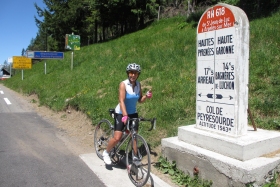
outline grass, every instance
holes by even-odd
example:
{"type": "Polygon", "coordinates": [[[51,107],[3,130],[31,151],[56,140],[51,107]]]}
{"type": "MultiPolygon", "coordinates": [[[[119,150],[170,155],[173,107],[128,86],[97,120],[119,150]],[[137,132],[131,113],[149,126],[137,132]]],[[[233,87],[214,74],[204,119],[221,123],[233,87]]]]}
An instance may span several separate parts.
{"type": "Polygon", "coordinates": [[[278,72],[280,63],[280,56],[279,52],[280,48],[280,33],[278,28],[280,28],[280,22],[279,12],[271,17],[255,20],[251,25],[250,32],[251,30],[250,53],[250,88],[249,86],[250,92],[249,104],[253,109],[256,122],[260,128],[271,129],[280,129],[280,112],[279,108],[280,104],[280,99],[279,95],[280,91],[280,77],[278,72]]]}
{"type": "MultiPolygon", "coordinates": [[[[63,60],[47,60],[34,64],[31,70],[24,70],[24,79],[19,69],[12,78],[4,81],[5,86],[25,94],[38,94],[40,105],[44,105],[55,111],[65,110],[70,106],[84,112],[92,121],[94,126],[101,118],[109,118],[108,109],[116,106],[118,102],[118,84],[126,78],[125,69],[128,63],[134,62],[140,64],[143,70],[139,78],[141,82],[144,94],[151,87],[153,91],[153,98],[147,102],[138,105],[138,111],[142,117],[157,117],[157,131],[147,132],[148,126],[143,128],[141,133],[153,147],[159,145],[162,138],[176,136],[179,126],[195,124],[196,78],[196,27],[191,23],[185,23],[185,17],[176,17],[174,18],[164,19],[154,23],[145,29],[108,42],[81,47],[81,51],[74,51],[74,65],[71,71],[71,52],[66,52],[63,60]],[[44,72],[44,62],[46,62],[47,73],[44,72]]],[[[280,11],[272,16],[250,22],[250,50],[249,105],[258,128],[280,130],[280,76],[278,72],[280,63],[280,11]]]]}
{"type": "Polygon", "coordinates": [[[208,187],[212,186],[213,182],[211,181],[200,179],[199,178],[197,174],[194,175],[194,177],[190,177],[190,176],[186,174],[182,171],[178,169],[177,168],[176,163],[175,161],[169,162],[167,159],[160,156],[157,163],[156,163],[155,167],[163,173],[171,176],[173,182],[180,186],[184,186],[199,187],[208,187]]]}

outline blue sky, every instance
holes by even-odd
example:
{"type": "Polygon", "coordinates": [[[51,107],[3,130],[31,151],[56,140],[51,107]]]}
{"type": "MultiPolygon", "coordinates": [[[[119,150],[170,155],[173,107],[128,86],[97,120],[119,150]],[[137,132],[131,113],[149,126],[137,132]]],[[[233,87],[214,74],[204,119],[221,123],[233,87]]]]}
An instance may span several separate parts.
{"type": "Polygon", "coordinates": [[[14,56],[21,56],[22,48],[26,49],[30,43],[31,39],[36,37],[38,30],[36,25],[34,15],[39,19],[34,3],[36,3],[41,8],[46,7],[42,0],[5,0],[1,1],[0,22],[0,64],[3,64],[5,60],[8,62],[8,58],[14,56]]]}

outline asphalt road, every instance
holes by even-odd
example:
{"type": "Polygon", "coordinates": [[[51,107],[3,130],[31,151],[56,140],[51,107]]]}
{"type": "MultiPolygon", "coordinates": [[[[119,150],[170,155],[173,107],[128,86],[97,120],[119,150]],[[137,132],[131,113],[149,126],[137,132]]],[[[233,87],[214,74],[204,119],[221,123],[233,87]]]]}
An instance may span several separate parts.
{"type": "MultiPolygon", "coordinates": [[[[117,187],[121,186],[130,187],[134,186],[131,182],[128,177],[126,168],[124,164],[106,166],[102,160],[98,158],[94,152],[90,153],[78,153],[74,151],[73,146],[78,147],[68,142],[65,142],[65,137],[61,136],[60,130],[37,114],[26,100],[18,97],[18,94],[0,84],[0,187],[57,187],[55,186],[64,187],[117,187]]],[[[151,187],[172,187],[152,173],[146,186],[151,187]]]]}
{"type": "Polygon", "coordinates": [[[78,155],[74,154],[56,134],[57,129],[39,116],[25,103],[26,101],[21,100],[11,91],[0,84],[0,187],[53,187],[57,186],[62,187],[87,187],[91,186],[98,187],[104,187],[105,185],[78,155]]]}

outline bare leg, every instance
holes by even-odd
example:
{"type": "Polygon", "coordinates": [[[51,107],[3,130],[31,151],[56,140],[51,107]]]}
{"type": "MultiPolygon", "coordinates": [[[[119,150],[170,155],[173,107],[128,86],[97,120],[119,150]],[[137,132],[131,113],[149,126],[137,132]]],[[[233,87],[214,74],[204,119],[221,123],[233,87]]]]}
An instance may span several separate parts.
{"type": "MultiPolygon", "coordinates": [[[[137,152],[138,150],[137,146],[137,142],[135,138],[133,141],[133,152],[134,156],[137,156],[137,152]]],[[[138,132],[137,131],[137,133],[138,133],[138,132]]]]}
{"type": "Polygon", "coordinates": [[[133,146],[134,156],[137,156],[137,143],[136,138],[133,142],[133,146]]]}
{"type": "Polygon", "coordinates": [[[114,146],[121,140],[122,135],[122,131],[114,131],[114,137],[110,139],[108,145],[106,149],[108,153],[109,153],[114,146]]]}

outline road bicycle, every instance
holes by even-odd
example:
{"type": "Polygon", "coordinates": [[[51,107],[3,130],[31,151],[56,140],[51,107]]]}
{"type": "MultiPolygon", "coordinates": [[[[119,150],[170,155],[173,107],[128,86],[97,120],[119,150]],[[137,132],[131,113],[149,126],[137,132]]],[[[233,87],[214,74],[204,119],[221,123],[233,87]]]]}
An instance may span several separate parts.
{"type": "MultiPolygon", "coordinates": [[[[150,152],[149,147],[146,141],[136,130],[141,122],[149,121],[151,124],[149,131],[156,128],[156,118],[147,119],[140,117],[138,118],[129,118],[126,126],[123,131],[123,135],[119,143],[111,150],[109,154],[111,158],[113,164],[118,164],[120,161],[125,160],[126,167],[128,172],[128,176],[133,184],[138,187],[144,186],[147,182],[150,176],[151,164],[150,152]]],[[[114,125],[107,119],[102,119],[96,127],[94,135],[94,144],[96,153],[99,158],[103,160],[103,151],[106,150],[109,140],[113,137],[114,133],[114,125]]],[[[115,123],[115,113],[114,109],[109,109],[109,112],[115,123]]]]}

